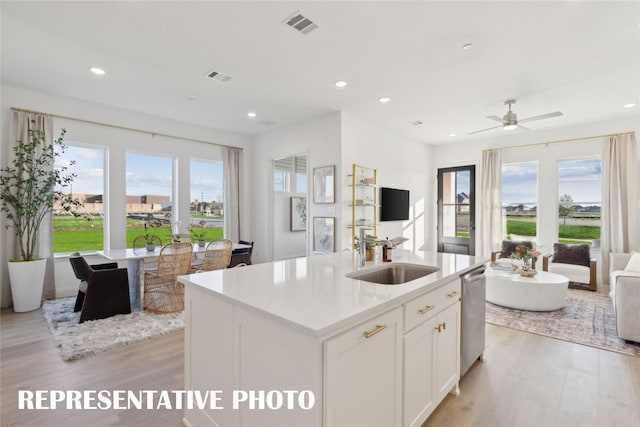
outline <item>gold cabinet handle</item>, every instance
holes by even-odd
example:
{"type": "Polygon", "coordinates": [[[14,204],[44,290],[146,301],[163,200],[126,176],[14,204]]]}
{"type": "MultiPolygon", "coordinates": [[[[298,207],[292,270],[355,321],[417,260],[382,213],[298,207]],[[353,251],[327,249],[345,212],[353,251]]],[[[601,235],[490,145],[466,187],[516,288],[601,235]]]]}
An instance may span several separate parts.
{"type": "Polygon", "coordinates": [[[441,330],[446,330],[446,322],[444,322],[440,324],[439,323],[437,327],[434,327],[434,330],[436,330],[440,333],[443,331],[441,330]]]}
{"type": "Polygon", "coordinates": [[[428,312],[434,309],[436,307],[432,305],[428,305],[423,308],[424,309],[419,309],[418,312],[422,315],[423,315],[428,312]]]}
{"type": "Polygon", "coordinates": [[[453,298],[455,296],[459,294],[459,292],[457,291],[453,291],[455,292],[450,293],[447,295],[449,298],[453,298]]]}
{"type": "Polygon", "coordinates": [[[376,325],[376,327],[373,331],[369,332],[370,331],[365,331],[363,334],[366,339],[370,338],[371,337],[385,329],[388,326],[385,324],[383,325],[376,325]]]}

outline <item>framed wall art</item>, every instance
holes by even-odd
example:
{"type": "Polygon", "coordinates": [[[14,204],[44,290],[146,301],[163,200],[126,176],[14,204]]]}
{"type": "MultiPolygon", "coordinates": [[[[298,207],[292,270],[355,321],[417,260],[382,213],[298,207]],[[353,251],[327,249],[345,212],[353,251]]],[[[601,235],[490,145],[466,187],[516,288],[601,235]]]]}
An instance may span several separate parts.
{"type": "Polygon", "coordinates": [[[302,231],[306,230],[307,226],[307,197],[290,197],[291,209],[291,231],[302,231]]]}
{"type": "Polygon", "coordinates": [[[313,169],[313,190],[314,196],[313,203],[335,203],[335,165],[319,167],[313,169]]]}
{"type": "Polygon", "coordinates": [[[313,251],[316,252],[330,253],[335,251],[335,217],[314,217],[313,222],[313,251]]]}

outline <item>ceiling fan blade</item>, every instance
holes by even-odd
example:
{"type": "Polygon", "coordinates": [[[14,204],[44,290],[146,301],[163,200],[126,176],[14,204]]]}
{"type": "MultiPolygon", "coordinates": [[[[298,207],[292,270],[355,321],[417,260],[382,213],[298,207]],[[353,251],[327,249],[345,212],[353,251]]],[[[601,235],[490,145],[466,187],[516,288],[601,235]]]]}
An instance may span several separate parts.
{"type": "Polygon", "coordinates": [[[563,116],[563,112],[557,111],[555,112],[549,113],[537,116],[535,116],[519,120],[518,121],[519,123],[524,122],[546,119],[555,117],[559,116],[563,116]]]}
{"type": "Polygon", "coordinates": [[[481,132],[482,132],[493,129],[500,128],[503,126],[501,125],[497,126],[484,129],[471,132],[466,134],[466,135],[470,135],[475,134],[481,132]]]}
{"type": "Polygon", "coordinates": [[[499,117],[494,115],[495,116],[486,116],[486,118],[497,121],[501,123],[503,122],[503,119],[499,117]]]}
{"type": "Polygon", "coordinates": [[[529,128],[525,127],[518,124],[518,126],[517,124],[518,129],[527,130],[532,130],[529,128]]]}

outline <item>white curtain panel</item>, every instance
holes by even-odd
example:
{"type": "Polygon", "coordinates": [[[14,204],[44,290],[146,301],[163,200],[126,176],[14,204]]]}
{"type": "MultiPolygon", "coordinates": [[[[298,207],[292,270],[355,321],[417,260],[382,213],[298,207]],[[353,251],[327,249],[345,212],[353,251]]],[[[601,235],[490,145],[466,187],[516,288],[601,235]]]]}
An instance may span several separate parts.
{"type": "Polygon", "coordinates": [[[634,134],[609,136],[602,143],[602,221],[601,234],[602,274],[604,283],[609,283],[609,253],[628,253],[631,249],[631,245],[636,234],[638,177],[637,168],[638,159],[636,139],[634,134]]]}
{"type": "Polygon", "coordinates": [[[481,186],[482,213],[481,242],[480,247],[482,251],[480,255],[490,257],[491,253],[499,249],[503,238],[502,217],[501,185],[502,173],[501,154],[499,150],[483,151],[481,186]]]}
{"type": "MultiPolygon", "coordinates": [[[[6,158],[7,162],[2,164],[3,167],[9,165],[15,157],[13,149],[14,143],[19,140],[28,140],[30,129],[45,131],[45,138],[50,142],[53,138],[53,117],[38,114],[16,111],[12,111],[12,120],[10,125],[9,148],[6,158]]],[[[44,299],[55,299],[55,288],[53,256],[52,227],[52,220],[51,215],[47,215],[39,229],[37,258],[47,258],[43,295],[44,299]]],[[[21,259],[19,241],[11,227],[6,232],[6,237],[3,241],[4,248],[0,257],[2,273],[2,280],[0,286],[0,306],[5,307],[11,306],[12,302],[7,263],[10,259],[21,259]]],[[[3,226],[7,225],[6,218],[2,216],[3,226]]]]}
{"type": "Polygon", "coordinates": [[[224,150],[224,223],[225,230],[224,237],[238,243],[241,236],[240,231],[240,208],[239,204],[240,198],[239,192],[240,184],[240,166],[242,150],[237,148],[227,147],[224,150]]]}

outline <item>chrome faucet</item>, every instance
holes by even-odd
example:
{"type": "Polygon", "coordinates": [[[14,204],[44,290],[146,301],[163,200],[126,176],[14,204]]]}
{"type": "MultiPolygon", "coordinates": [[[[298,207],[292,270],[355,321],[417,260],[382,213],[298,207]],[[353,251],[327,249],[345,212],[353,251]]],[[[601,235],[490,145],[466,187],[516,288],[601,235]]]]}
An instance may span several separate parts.
{"type": "Polygon", "coordinates": [[[365,243],[366,237],[365,232],[367,231],[371,231],[371,229],[361,228],[360,227],[359,234],[359,252],[358,267],[361,268],[365,266],[366,262],[366,241],[365,243]]]}

